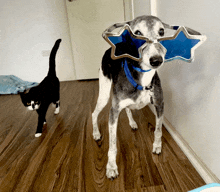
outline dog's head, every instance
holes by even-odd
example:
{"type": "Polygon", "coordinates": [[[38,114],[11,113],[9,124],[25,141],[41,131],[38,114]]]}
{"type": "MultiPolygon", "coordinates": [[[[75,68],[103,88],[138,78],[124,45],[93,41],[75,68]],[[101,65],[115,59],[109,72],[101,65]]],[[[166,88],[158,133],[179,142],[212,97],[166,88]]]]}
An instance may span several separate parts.
{"type": "Polygon", "coordinates": [[[154,43],[147,43],[145,47],[143,48],[141,65],[144,67],[152,69],[156,69],[161,66],[164,62],[164,58],[166,53],[166,49],[158,42],[158,39],[164,36],[164,30],[166,26],[159,18],[152,16],[140,16],[131,21],[127,22],[130,26],[132,30],[135,35],[143,36],[149,39],[149,40],[154,43]]]}
{"type": "MultiPolygon", "coordinates": [[[[110,32],[111,33],[114,29],[118,28],[123,27],[126,25],[129,25],[131,30],[132,30],[133,34],[140,37],[145,37],[142,39],[149,39],[148,43],[144,44],[142,48],[142,59],[140,63],[141,66],[145,68],[156,69],[164,63],[165,53],[166,55],[166,50],[157,40],[164,36],[164,29],[166,28],[170,28],[170,26],[166,24],[162,23],[162,21],[158,18],[154,16],[140,16],[131,21],[121,23],[117,23],[113,25],[106,30],[105,30],[103,34],[110,32]]],[[[103,37],[106,38],[105,34],[103,37]]]]}

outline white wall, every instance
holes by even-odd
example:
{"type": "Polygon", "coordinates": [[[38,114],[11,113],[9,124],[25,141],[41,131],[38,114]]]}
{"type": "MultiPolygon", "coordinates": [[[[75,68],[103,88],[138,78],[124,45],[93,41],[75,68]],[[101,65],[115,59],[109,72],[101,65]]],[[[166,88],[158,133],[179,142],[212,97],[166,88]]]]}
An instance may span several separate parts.
{"type": "Polygon", "coordinates": [[[134,17],[137,17],[143,15],[150,15],[151,11],[151,9],[150,0],[133,0],[134,10],[134,17]]]}
{"type": "Polygon", "coordinates": [[[71,80],[75,79],[74,68],[71,48],[70,39],[65,1],[55,0],[51,1],[45,0],[40,0],[36,1],[32,0],[21,0],[17,1],[11,0],[6,1],[0,1],[0,75],[16,75],[24,80],[40,82],[47,74],[49,65],[49,56],[43,56],[42,51],[50,52],[57,38],[63,38],[57,54],[57,74],[60,80],[71,80]]]}
{"type": "Polygon", "coordinates": [[[220,32],[220,4],[219,0],[208,1],[206,0],[186,0],[182,1],[168,0],[158,0],[157,3],[158,11],[157,9],[158,17],[163,21],[170,24],[182,25],[190,27],[206,35],[208,40],[200,47],[195,51],[195,61],[191,64],[181,61],[173,61],[165,64],[159,72],[162,82],[165,100],[165,116],[189,144],[196,153],[219,179],[220,177],[220,98],[220,63],[220,40],[219,36],[220,32]]]}
{"type": "Polygon", "coordinates": [[[98,78],[98,73],[101,61],[104,53],[111,46],[102,38],[102,32],[108,27],[115,23],[124,21],[124,11],[123,0],[94,0],[90,1],[86,0],[78,0],[70,2],[66,0],[68,17],[71,34],[71,39],[73,51],[73,55],[75,63],[76,77],[78,79],[89,79],[98,78]]]}

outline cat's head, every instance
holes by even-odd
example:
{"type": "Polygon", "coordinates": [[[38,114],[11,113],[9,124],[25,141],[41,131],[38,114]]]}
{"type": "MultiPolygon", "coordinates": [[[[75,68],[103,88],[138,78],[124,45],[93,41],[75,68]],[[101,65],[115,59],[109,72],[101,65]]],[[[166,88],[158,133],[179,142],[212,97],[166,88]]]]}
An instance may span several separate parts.
{"type": "Polygon", "coordinates": [[[32,88],[28,90],[23,91],[25,92],[20,93],[20,95],[23,105],[29,109],[30,110],[35,110],[39,109],[41,103],[39,97],[36,93],[34,88],[32,88]]]}

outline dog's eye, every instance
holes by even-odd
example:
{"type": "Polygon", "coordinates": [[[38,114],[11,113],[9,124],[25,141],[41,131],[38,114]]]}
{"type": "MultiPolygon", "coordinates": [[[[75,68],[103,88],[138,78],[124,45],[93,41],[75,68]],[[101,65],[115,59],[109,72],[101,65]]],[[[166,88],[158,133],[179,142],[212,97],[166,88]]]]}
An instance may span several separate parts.
{"type": "Polygon", "coordinates": [[[27,105],[31,105],[30,101],[29,103],[28,101],[27,105]]]}
{"type": "Polygon", "coordinates": [[[164,36],[164,29],[162,28],[160,28],[159,33],[160,36],[164,36]]]}
{"type": "Polygon", "coordinates": [[[136,32],[135,30],[135,35],[142,35],[142,34],[138,29],[136,32]]]}

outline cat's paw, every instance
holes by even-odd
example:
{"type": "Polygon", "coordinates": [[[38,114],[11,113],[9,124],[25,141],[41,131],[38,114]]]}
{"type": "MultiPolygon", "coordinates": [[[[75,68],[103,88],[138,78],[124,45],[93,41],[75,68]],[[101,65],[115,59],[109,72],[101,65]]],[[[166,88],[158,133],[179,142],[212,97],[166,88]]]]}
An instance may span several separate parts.
{"type": "Polygon", "coordinates": [[[35,137],[39,137],[43,134],[41,133],[37,133],[36,132],[35,137]]]}
{"type": "Polygon", "coordinates": [[[59,114],[59,108],[55,108],[57,109],[54,111],[55,116],[57,114],[59,114]]]}

